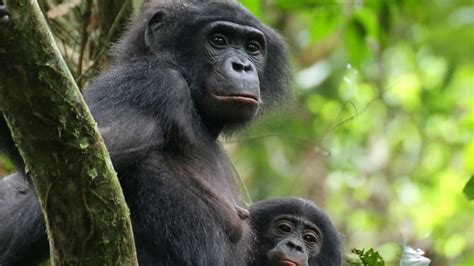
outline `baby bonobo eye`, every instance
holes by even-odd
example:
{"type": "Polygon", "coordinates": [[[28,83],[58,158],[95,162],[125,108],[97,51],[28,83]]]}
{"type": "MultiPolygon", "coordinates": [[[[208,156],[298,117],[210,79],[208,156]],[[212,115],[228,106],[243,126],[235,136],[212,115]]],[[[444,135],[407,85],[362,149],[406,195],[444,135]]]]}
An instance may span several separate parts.
{"type": "Polygon", "coordinates": [[[253,55],[257,55],[261,53],[261,47],[259,43],[255,41],[250,41],[246,46],[246,50],[249,54],[253,55]]]}
{"type": "Polygon", "coordinates": [[[318,242],[319,237],[318,236],[315,232],[309,231],[307,232],[305,232],[304,236],[303,234],[303,238],[306,242],[310,243],[313,243],[318,242]]]}
{"type": "Polygon", "coordinates": [[[218,48],[223,48],[227,45],[227,41],[225,36],[221,34],[217,33],[218,34],[213,34],[210,39],[210,43],[213,47],[218,48]]]}
{"type": "Polygon", "coordinates": [[[287,233],[291,233],[293,231],[293,227],[292,226],[289,222],[285,221],[283,221],[278,223],[277,228],[282,232],[287,233]]]}

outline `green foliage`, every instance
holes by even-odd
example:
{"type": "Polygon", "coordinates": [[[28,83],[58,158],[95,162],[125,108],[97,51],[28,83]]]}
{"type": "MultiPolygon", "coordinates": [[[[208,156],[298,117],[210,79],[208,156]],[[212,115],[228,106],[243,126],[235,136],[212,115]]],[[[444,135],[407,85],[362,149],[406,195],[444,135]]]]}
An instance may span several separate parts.
{"type": "Polygon", "coordinates": [[[362,262],[364,266],[383,266],[386,264],[385,263],[383,259],[378,252],[371,248],[370,250],[358,249],[355,248],[350,251],[355,254],[359,257],[362,262]]]}

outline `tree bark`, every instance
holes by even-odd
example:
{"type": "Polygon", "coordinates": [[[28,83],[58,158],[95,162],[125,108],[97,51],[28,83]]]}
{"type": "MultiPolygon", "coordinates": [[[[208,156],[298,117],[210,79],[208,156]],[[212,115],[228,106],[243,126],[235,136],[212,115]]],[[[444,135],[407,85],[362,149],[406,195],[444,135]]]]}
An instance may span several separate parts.
{"type": "Polygon", "coordinates": [[[26,164],[26,171],[32,178],[45,217],[53,262],[57,265],[137,265],[136,254],[129,214],[121,188],[101,136],[72,76],[61,56],[36,1],[28,0],[8,0],[4,2],[10,10],[11,22],[9,26],[0,25],[0,107],[11,130],[13,138],[26,164]]]}

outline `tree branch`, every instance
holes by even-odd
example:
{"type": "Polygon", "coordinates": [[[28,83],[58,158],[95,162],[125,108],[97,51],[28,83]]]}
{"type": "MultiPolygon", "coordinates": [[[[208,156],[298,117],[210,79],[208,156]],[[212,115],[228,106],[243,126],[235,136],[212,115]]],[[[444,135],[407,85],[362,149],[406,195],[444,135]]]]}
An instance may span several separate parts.
{"type": "Polygon", "coordinates": [[[12,25],[8,27],[0,25],[0,101],[0,107],[11,130],[13,138],[26,164],[26,172],[31,176],[45,216],[53,261],[58,265],[137,265],[136,254],[128,210],[117,178],[102,139],[97,130],[96,125],[83,99],[71,74],[61,56],[36,1],[26,0],[7,0],[6,4],[10,11],[12,25]]]}

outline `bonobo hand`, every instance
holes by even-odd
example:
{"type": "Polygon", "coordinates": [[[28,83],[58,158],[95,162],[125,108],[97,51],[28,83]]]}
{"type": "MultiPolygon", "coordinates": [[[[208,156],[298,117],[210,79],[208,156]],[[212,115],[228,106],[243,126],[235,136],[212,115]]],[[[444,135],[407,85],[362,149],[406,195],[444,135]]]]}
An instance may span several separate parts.
{"type": "Polygon", "coordinates": [[[10,18],[8,14],[8,11],[4,5],[0,4],[0,24],[5,24],[9,22],[10,20],[10,18]]]}
{"type": "Polygon", "coordinates": [[[235,204],[239,218],[243,220],[246,220],[249,216],[249,212],[248,210],[244,208],[239,206],[240,205],[235,204]]]}

